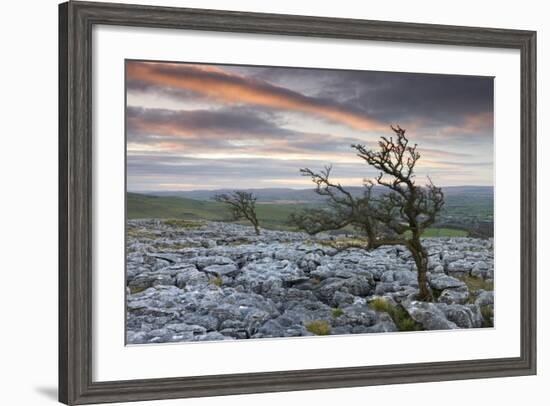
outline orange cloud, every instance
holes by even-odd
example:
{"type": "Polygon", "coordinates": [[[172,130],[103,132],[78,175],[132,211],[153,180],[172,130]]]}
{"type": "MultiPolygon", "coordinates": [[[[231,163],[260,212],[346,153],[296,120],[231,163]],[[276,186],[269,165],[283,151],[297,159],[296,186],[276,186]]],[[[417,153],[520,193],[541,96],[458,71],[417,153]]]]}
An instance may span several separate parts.
{"type": "Polygon", "coordinates": [[[441,129],[440,132],[445,135],[449,135],[466,134],[470,135],[477,134],[488,131],[493,129],[494,118],[492,112],[482,112],[480,113],[472,114],[465,117],[462,125],[451,126],[447,126],[441,129]]]}
{"type": "Polygon", "coordinates": [[[469,132],[476,132],[482,130],[488,129],[493,127],[494,121],[494,117],[493,112],[484,112],[476,114],[467,116],[465,122],[464,128],[469,132]]]}
{"type": "Polygon", "coordinates": [[[126,68],[127,78],[137,80],[156,85],[189,90],[216,99],[231,103],[242,103],[268,107],[283,110],[310,114],[360,130],[386,130],[388,126],[375,120],[353,112],[348,111],[338,106],[266,83],[227,73],[216,67],[200,65],[181,65],[140,62],[128,62],[126,68]]]}

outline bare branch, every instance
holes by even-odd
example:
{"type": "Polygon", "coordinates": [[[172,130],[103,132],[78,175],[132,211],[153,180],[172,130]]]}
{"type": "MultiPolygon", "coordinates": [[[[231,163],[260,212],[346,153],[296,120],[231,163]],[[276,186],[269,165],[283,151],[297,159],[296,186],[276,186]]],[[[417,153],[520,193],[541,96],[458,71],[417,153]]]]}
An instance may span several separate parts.
{"type": "Polygon", "coordinates": [[[374,150],[360,144],[351,145],[357,155],[369,165],[380,171],[375,180],[364,180],[365,189],[362,196],[354,196],[340,184],[330,180],[332,166],[327,166],[319,172],[315,172],[308,168],[300,169],[301,175],[310,177],[315,186],[316,193],[327,198],[328,207],[323,209],[309,209],[293,215],[290,219],[294,224],[312,234],[322,231],[338,229],[351,225],[365,233],[368,238],[368,249],[374,249],[383,245],[404,244],[413,255],[419,275],[420,296],[428,300],[431,296],[426,282],[427,262],[427,253],[420,241],[420,237],[426,228],[434,223],[444,204],[444,196],[441,188],[435,186],[429,177],[426,187],[416,186],[414,170],[421,156],[417,149],[417,144],[410,145],[404,129],[397,125],[391,127],[394,137],[381,137],[378,143],[378,149],[374,150]],[[389,191],[376,197],[374,184],[389,191]]]}
{"type": "Polygon", "coordinates": [[[260,234],[259,226],[259,222],[257,218],[255,205],[257,198],[252,193],[244,191],[233,191],[235,192],[218,194],[213,197],[214,200],[226,204],[228,207],[232,216],[233,220],[247,219],[254,227],[256,234],[260,234]]]}

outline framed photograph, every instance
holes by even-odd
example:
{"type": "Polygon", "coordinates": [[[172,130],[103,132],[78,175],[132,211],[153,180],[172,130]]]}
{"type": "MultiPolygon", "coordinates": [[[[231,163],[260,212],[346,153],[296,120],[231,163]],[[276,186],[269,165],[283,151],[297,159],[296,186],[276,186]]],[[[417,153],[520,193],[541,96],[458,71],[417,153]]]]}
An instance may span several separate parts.
{"type": "Polygon", "coordinates": [[[68,1],[59,7],[59,249],[59,400],[68,405],[525,375],[536,374],[536,160],[536,32],[526,31],[68,1]]]}

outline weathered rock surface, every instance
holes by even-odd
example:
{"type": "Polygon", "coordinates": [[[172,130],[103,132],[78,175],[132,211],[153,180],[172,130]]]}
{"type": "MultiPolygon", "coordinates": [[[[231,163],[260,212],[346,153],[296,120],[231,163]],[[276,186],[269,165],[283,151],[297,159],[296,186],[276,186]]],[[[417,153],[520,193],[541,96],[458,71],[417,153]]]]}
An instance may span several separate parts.
{"type": "Polygon", "coordinates": [[[430,303],[417,301],[413,301],[406,304],[405,307],[410,316],[417,322],[421,324],[426,330],[434,330],[455,329],[459,327],[453,322],[447,319],[447,318],[441,307],[434,303],[430,303]]]}
{"type": "Polygon", "coordinates": [[[450,304],[458,303],[459,304],[465,304],[469,300],[470,294],[468,287],[465,286],[461,287],[443,290],[437,300],[439,302],[450,304]]]}
{"type": "Polygon", "coordinates": [[[370,252],[360,248],[334,248],[328,235],[313,237],[301,233],[265,230],[258,236],[247,226],[219,222],[173,223],[156,220],[130,220],[128,224],[127,255],[127,342],[131,344],[305,336],[321,333],[311,326],[321,323],[332,334],[360,334],[398,331],[398,327],[387,312],[370,309],[368,302],[379,296],[392,306],[402,305],[412,319],[426,329],[479,328],[492,321],[493,292],[481,290],[472,293],[461,279],[466,276],[492,281],[494,273],[492,241],[467,238],[424,239],[424,243],[429,253],[429,285],[438,296],[434,304],[414,300],[418,289],[416,270],[410,254],[403,246],[382,247],[370,252]],[[481,308],[492,320],[484,319],[481,308]]]}

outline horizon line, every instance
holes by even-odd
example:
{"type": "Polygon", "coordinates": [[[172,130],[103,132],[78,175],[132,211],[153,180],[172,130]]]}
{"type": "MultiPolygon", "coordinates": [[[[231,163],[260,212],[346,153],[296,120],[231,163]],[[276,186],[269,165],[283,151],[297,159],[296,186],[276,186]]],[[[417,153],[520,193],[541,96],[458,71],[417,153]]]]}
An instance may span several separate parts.
{"type": "MultiPolygon", "coordinates": [[[[271,190],[275,189],[300,191],[307,190],[315,190],[315,187],[305,187],[300,188],[290,187],[261,187],[257,188],[251,187],[240,188],[222,187],[216,188],[208,188],[186,189],[157,189],[137,190],[133,190],[127,189],[125,193],[136,193],[159,192],[189,192],[206,191],[229,190],[271,190]]],[[[454,188],[477,187],[496,187],[493,185],[473,185],[465,184],[463,185],[449,185],[437,186],[443,188],[454,188]]],[[[342,185],[343,187],[348,188],[360,188],[364,186],[348,185],[342,185]]],[[[379,187],[385,187],[382,185],[373,185],[379,187]]]]}

